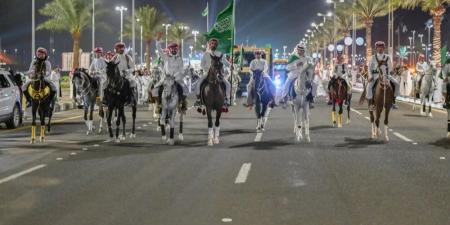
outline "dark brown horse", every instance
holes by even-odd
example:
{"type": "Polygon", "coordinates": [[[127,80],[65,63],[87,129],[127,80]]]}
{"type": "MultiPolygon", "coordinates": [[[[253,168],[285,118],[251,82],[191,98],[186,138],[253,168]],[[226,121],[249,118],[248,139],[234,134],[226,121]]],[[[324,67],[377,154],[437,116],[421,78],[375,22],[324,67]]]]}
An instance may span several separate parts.
{"type": "Polygon", "coordinates": [[[337,124],[338,128],[341,128],[343,124],[343,106],[344,102],[347,102],[347,123],[350,123],[350,110],[351,94],[347,94],[350,87],[347,86],[346,81],[342,78],[338,77],[332,85],[331,89],[332,111],[332,117],[333,127],[335,127],[337,122],[337,124]],[[338,116],[337,118],[336,111],[336,105],[340,106],[339,107],[338,116]]]}
{"type": "Polygon", "coordinates": [[[372,126],[372,139],[378,138],[381,134],[380,123],[381,112],[382,113],[384,108],[384,114],[385,112],[384,121],[384,137],[386,142],[390,141],[389,140],[388,133],[388,124],[389,114],[393,104],[394,96],[394,91],[393,86],[388,79],[386,74],[383,74],[381,69],[379,69],[379,76],[374,87],[373,97],[375,108],[375,116],[373,111],[369,111],[370,113],[370,119],[372,126]]]}
{"type": "Polygon", "coordinates": [[[225,93],[222,82],[219,79],[219,75],[222,75],[223,65],[221,61],[223,56],[218,57],[218,56],[211,55],[211,65],[206,79],[204,85],[201,86],[201,99],[206,108],[206,112],[208,120],[208,145],[211,146],[215,144],[219,144],[220,126],[220,120],[222,112],[222,108],[224,104],[225,93]],[[215,126],[213,130],[212,111],[216,111],[215,126]]]}

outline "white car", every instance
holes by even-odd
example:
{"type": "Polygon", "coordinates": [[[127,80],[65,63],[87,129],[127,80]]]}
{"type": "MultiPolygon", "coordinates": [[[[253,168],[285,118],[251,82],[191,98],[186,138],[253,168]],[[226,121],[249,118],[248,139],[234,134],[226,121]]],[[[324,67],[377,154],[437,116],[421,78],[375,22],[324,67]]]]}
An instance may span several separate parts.
{"type": "Polygon", "coordinates": [[[5,123],[8,129],[13,129],[21,125],[22,120],[22,116],[20,100],[20,90],[17,84],[14,80],[14,78],[9,72],[4,70],[0,68],[0,123],[5,123]]]}

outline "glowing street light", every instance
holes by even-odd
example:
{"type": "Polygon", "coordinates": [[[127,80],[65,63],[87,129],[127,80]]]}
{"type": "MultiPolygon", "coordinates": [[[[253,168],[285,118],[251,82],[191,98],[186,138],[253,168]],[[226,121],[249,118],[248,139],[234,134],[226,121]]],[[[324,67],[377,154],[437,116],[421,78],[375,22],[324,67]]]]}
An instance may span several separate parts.
{"type": "Polygon", "coordinates": [[[120,41],[123,42],[123,12],[128,10],[127,9],[127,8],[123,6],[116,6],[115,10],[118,11],[120,11],[121,20],[120,25],[120,41]]]}

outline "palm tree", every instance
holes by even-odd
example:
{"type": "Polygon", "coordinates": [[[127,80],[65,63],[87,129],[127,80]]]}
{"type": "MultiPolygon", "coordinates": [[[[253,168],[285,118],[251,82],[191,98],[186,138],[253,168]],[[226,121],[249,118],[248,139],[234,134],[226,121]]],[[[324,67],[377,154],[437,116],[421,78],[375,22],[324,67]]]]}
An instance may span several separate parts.
{"type": "MultiPolygon", "coordinates": [[[[143,37],[145,44],[145,57],[146,67],[150,69],[150,65],[151,61],[150,59],[151,53],[151,46],[152,42],[155,38],[157,33],[162,31],[163,27],[161,25],[167,21],[165,15],[160,12],[155,8],[148,5],[139,8],[136,12],[136,17],[139,21],[137,25],[138,26],[142,25],[143,37]]],[[[131,37],[131,20],[129,20],[127,24],[125,35],[127,37],[131,37]]]]}
{"type": "MultiPolygon", "coordinates": [[[[336,20],[338,32],[342,35],[344,39],[351,36],[350,35],[350,34],[353,29],[353,21],[351,3],[349,3],[339,4],[336,10],[336,20]]],[[[364,23],[358,20],[356,20],[355,27],[356,30],[360,29],[364,27],[364,23]]],[[[344,53],[348,58],[349,46],[345,46],[344,53]]]]}
{"type": "Polygon", "coordinates": [[[437,64],[441,64],[441,30],[442,18],[446,11],[446,7],[450,2],[450,0],[404,0],[398,1],[400,0],[395,0],[395,3],[404,8],[411,9],[416,7],[420,7],[424,11],[429,13],[432,17],[433,24],[434,28],[433,35],[433,58],[437,64]]]}
{"type": "Polygon", "coordinates": [[[177,22],[178,23],[174,23],[170,28],[169,33],[169,37],[171,42],[177,43],[180,48],[184,48],[185,47],[181,45],[186,41],[189,40],[193,37],[189,29],[185,24],[177,22]]]}
{"type": "Polygon", "coordinates": [[[48,3],[42,8],[39,11],[42,15],[51,17],[36,28],[39,30],[45,29],[49,30],[62,31],[66,31],[70,32],[73,40],[73,52],[72,67],[75,68],[79,67],[80,47],[80,43],[82,35],[83,30],[90,25],[92,13],[91,12],[92,6],[91,1],[87,0],[53,0],[48,3]]]}
{"type": "Polygon", "coordinates": [[[389,11],[388,2],[385,0],[356,0],[354,7],[355,14],[364,22],[366,29],[366,63],[370,62],[372,54],[372,29],[374,18],[386,15],[389,11]]]}

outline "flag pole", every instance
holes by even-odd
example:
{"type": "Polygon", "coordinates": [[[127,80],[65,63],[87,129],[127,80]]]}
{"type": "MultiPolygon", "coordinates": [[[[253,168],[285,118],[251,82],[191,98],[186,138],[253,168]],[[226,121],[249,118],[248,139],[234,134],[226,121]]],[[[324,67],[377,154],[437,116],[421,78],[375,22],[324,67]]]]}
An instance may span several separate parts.
{"type": "Polygon", "coordinates": [[[232,33],[231,48],[231,64],[230,77],[231,75],[230,84],[230,100],[229,98],[230,103],[230,105],[233,98],[233,82],[234,64],[234,48],[236,32],[235,25],[235,16],[236,2],[235,0],[231,0],[233,1],[232,21],[233,27],[232,33]]]}
{"type": "Polygon", "coordinates": [[[207,7],[206,5],[207,11],[207,16],[206,14],[207,19],[206,17],[207,21],[207,31],[208,33],[210,29],[209,28],[209,12],[210,14],[209,10],[210,12],[209,7],[209,1],[207,1],[207,7]]]}

